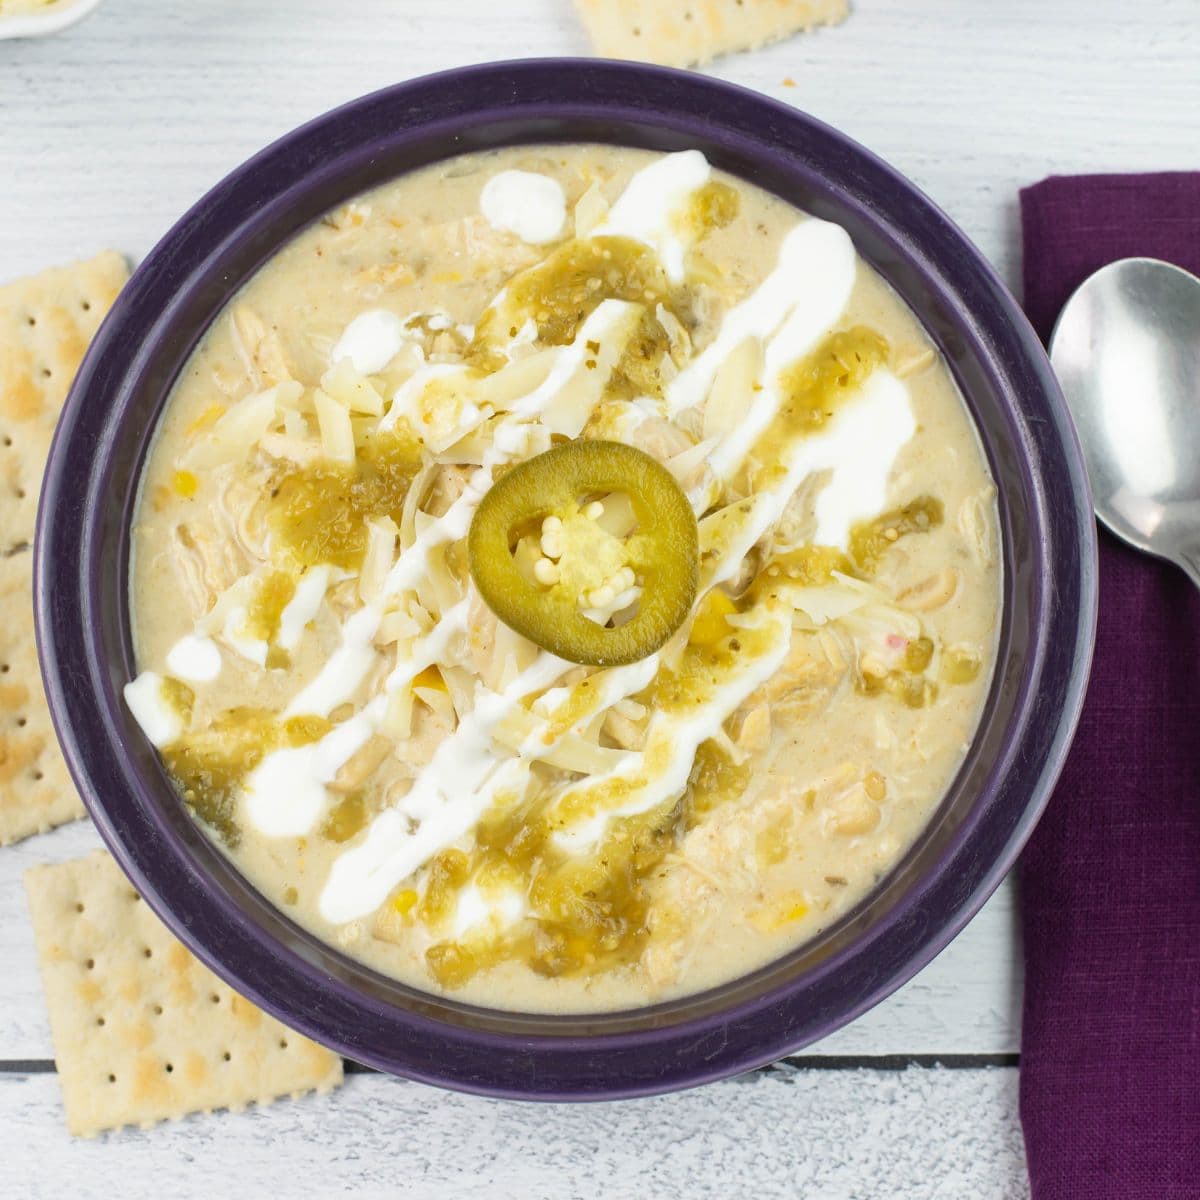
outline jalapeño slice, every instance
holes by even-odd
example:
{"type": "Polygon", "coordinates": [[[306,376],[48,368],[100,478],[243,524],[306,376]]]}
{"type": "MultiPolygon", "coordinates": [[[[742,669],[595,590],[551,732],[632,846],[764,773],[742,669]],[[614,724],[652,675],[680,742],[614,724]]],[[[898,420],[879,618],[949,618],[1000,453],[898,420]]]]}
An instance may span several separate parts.
{"type": "Polygon", "coordinates": [[[668,470],[648,454],[625,444],[599,440],[565,442],[511,469],[494,484],[477,509],[468,534],[469,567],[482,598],[505,624],[549,652],[578,664],[612,666],[635,662],[655,652],[683,622],[696,597],[698,570],[698,524],[686,496],[668,470]],[[625,514],[624,520],[604,520],[605,503],[625,514]],[[538,547],[530,564],[529,546],[538,547]]]}

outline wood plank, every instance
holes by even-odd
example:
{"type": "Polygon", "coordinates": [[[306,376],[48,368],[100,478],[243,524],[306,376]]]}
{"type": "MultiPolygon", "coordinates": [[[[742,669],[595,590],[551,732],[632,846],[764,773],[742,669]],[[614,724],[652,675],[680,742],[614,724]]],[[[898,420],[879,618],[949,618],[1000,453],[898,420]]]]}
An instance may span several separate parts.
{"type": "Polygon", "coordinates": [[[129,1130],[91,1142],[72,1141],[63,1129],[55,1076],[0,1077],[0,1129],[5,1130],[0,1158],[0,1195],[30,1197],[120,1196],[155,1193],[179,1197],[287,1195],[292,1200],[342,1194],[448,1200],[529,1200],[533,1197],[647,1197],[726,1200],[730,1197],[891,1198],[1018,1200],[1028,1195],[1016,1108],[1016,1071],[1009,1069],[821,1072],[780,1069],[668,1097],[618,1104],[534,1106],[479,1100],[374,1076],[352,1076],[339,1094],[284,1102],[260,1111],[199,1117],[145,1131],[129,1130]]]}
{"type": "MultiPolygon", "coordinates": [[[[139,257],[203,190],[241,160],[293,125],[353,96],[413,75],[497,57],[587,53],[586,43],[566,0],[460,0],[452,5],[355,0],[352,19],[324,0],[292,0],[283,19],[277,7],[204,0],[169,7],[154,0],[120,0],[60,37],[0,44],[0,109],[6,116],[0,147],[0,265],[12,276],[114,244],[139,257]]],[[[1011,0],[1003,5],[963,5],[960,0],[860,0],[846,25],[717,62],[712,73],[802,107],[856,137],[908,173],[957,218],[1011,280],[1016,280],[1015,188],[1052,171],[1194,167],[1194,113],[1200,100],[1200,20],[1194,0],[1157,0],[1152,20],[1136,21],[1114,0],[1011,0]]]]}

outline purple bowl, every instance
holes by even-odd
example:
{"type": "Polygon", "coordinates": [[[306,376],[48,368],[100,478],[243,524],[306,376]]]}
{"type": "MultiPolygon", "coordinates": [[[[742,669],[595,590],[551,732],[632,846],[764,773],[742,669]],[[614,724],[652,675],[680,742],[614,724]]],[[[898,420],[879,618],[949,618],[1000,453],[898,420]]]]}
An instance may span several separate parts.
{"type": "Polygon", "coordinates": [[[1073,732],[1090,663],[1096,596],[1094,525],[1084,468],[1067,411],[1039,342],[994,272],[958,229],[910,183],[846,137],[789,107],[698,75],[603,61],[550,60],[492,64],[428,77],[368,95],[306,125],[258,154],[204,197],[151,252],[118,298],[79,371],[53,445],[39,513],[35,599],[46,692],[70,770],[105,841],[145,899],[176,934],[233,987],[300,1031],[362,1063],[414,1079],[482,1094],[552,1100],[632,1097],[693,1085],[764,1065],[834,1031],[907,981],[963,927],[1010,868],[1048,798],[1073,732]],[[330,208],[407,170],[465,151],[514,143],[601,140],[664,151],[697,146],[721,167],[847,228],[860,250],[917,313],[948,360],[979,428],[999,491],[1005,576],[998,666],[980,726],[964,765],[932,822],[900,863],[864,902],[814,941],[751,975],[695,996],[631,1012],[555,1017],[493,1011],[422,993],[377,974],[299,928],[248,884],[193,824],[119,696],[133,669],[127,598],[129,531],[138,477],[157,418],[187,355],[233,293],[276,249],[330,208]]]}

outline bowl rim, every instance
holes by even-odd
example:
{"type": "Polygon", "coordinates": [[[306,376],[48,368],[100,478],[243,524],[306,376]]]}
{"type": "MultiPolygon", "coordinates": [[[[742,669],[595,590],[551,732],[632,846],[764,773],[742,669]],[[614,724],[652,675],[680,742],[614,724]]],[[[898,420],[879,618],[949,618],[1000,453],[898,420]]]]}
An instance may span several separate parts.
{"type": "MultiPolygon", "coordinates": [[[[35,617],[47,699],[69,769],[108,847],[159,917],[201,960],[266,1011],[351,1058],[408,1078],[492,1096],[529,1099],[617,1099],[674,1090],[764,1066],[852,1020],[916,974],[963,928],[1007,873],[1035,825],[1061,769],[1082,707],[1096,622],[1096,538],[1086,474],[1073,426],[1041,343],[994,270],[944,213],[890,166],[831,127],[776,100],[705,76],[649,66],[589,59],[529,59],[453,69],[392,86],[351,101],[286,134],[230,173],[191,208],[149,253],[101,326],[71,389],[49,457],[35,539],[35,617]],[[130,836],[137,823],[122,792],[102,798],[95,782],[122,751],[102,684],[104,665],[96,607],[99,563],[87,557],[107,481],[106,440],[87,429],[87,399],[145,366],[142,346],[118,348],[167,269],[198,243],[211,254],[245,230],[221,228],[212,215],[244,190],[303,159],[311,172],[331,169],[321,153],[367,152],[354,133],[382,111],[398,117],[400,131],[447,138],[446,158],[458,152],[453,133],[473,123],[617,118],[739,137],[762,155],[794,155],[796,141],[839,155],[868,195],[839,195],[848,205],[876,206],[873,219],[898,237],[916,270],[931,275],[953,294],[972,293],[973,305],[958,312],[959,332],[1014,400],[1037,410],[1025,433],[1021,466],[1041,515],[1036,568],[1039,604],[1024,705],[1006,736],[1002,765],[1019,779],[1024,805],[991,830],[994,844],[982,859],[969,845],[995,804],[954,831],[932,870],[916,881],[853,952],[889,936],[889,963],[832,1013],[819,1006],[843,953],[791,986],[685,1021],[630,1033],[568,1034],[482,1031],[455,1026],[351,990],[258,929],[224,895],[200,896],[204,879],[185,847],[161,822],[130,836]],[[919,244],[881,209],[882,195],[929,231],[919,244]],[[1050,518],[1049,486],[1066,502],[1050,518]],[[619,1054],[625,1077],[605,1074],[619,1054]],[[463,96],[488,95],[483,106],[463,96]]],[[[119,406],[101,417],[109,429],[128,417],[119,406]]],[[[279,200],[308,177],[274,188],[279,200]]]]}
{"type": "Polygon", "coordinates": [[[0,18],[0,39],[33,38],[57,33],[80,21],[101,4],[104,0],[67,0],[53,8],[0,18]]]}

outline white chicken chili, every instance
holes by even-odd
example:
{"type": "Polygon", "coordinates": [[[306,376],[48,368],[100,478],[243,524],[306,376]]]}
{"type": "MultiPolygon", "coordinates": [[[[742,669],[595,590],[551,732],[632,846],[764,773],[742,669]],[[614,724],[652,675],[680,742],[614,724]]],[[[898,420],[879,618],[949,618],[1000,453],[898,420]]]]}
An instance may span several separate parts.
{"type": "Polygon", "coordinates": [[[752,970],[811,938],[867,895],[928,822],[967,751],[992,671],[1001,592],[994,490],[971,420],[946,365],[910,311],[858,254],[845,231],[714,169],[697,150],[665,155],[601,145],[514,148],[450,159],[358,197],[295,239],[251,278],[206,335],[177,382],[143,473],[130,587],[139,671],[125,698],[198,822],[266,896],[318,936],[401,981],[497,1008],[576,1013],[634,1007],[700,990],[752,970]]]}

